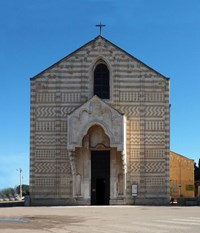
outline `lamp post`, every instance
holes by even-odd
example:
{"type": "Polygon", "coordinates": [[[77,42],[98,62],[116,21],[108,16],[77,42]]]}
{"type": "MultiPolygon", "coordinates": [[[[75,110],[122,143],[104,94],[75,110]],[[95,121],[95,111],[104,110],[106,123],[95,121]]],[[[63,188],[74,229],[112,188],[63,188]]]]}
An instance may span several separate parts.
{"type": "Polygon", "coordinates": [[[19,171],[20,175],[20,199],[22,199],[22,169],[20,168],[15,170],[19,171]]]}

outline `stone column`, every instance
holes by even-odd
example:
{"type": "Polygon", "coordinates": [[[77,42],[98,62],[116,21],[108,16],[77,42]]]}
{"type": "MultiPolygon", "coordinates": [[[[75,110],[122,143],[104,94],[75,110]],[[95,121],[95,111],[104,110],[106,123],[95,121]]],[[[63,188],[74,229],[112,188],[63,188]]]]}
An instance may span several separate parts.
{"type": "Polygon", "coordinates": [[[76,197],[76,164],[75,151],[68,151],[68,153],[70,161],[71,168],[72,174],[72,182],[73,180],[72,185],[73,197],[76,197]]]}
{"type": "Polygon", "coordinates": [[[123,177],[123,194],[125,197],[126,193],[126,179],[127,167],[126,158],[126,154],[124,151],[121,153],[122,163],[123,177]]]}

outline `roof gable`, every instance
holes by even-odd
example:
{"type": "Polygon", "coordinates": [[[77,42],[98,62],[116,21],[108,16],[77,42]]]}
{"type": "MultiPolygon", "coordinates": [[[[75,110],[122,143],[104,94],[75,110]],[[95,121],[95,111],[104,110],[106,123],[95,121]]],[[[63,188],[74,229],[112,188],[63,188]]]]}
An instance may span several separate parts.
{"type": "Polygon", "coordinates": [[[69,54],[52,65],[39,73],[30,79],[35,79],[47,71],[54,68],[58,65],[64,61],[69,59],[75,55],[82,52],[81,51],[86,47],[89,46],[94,47],[96,44],[97,46],[100,45],[100,47],[103,43],[106,44],[106,43],[110,45],[116,49],[117,50],[121,52],[125,55],[132,59],[138,63],[142,66],[149,70],[150,70],[160,76],[164,78],[168,79],[168,78],[161,74],[157,71],[147,65],[135,57],[119,47],[111,42],[105,38],[99,35],[95,38],[82,46],[73,52],[69,54]]]}

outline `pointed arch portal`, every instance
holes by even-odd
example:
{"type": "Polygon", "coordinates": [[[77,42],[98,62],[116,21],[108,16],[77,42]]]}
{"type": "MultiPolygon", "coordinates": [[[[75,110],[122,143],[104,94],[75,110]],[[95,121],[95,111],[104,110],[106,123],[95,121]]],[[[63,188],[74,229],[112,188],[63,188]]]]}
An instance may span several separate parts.
{"type": "Polygon", "coordinates": [[[83,141],[83,148],[87,148],[90,150],[91,168],[91,205],[107,205],[109,204],[110,196],[110,152],[111,150],[110,145],[110,141],[109,137],[105,134],[104,130],[101,126],[97,125],[93,125],[88,131],[86,135],[84,136],[83,141]]]}
{"type": "Polygon", "coordinates": [[[68,116],[68,143],[67,145],[69,158],[71,163],[71,167],[73,178],[73,196],[78,202],[95,205],[107,205],[111,203],[114,204],[118,199],[121,200],[126,191],[126,142],[125,138],[126,132],[126,118],[117,111],[104,102],[96,96],[93,96],[88,102],[84,104],[69,115],[68,116]]]}

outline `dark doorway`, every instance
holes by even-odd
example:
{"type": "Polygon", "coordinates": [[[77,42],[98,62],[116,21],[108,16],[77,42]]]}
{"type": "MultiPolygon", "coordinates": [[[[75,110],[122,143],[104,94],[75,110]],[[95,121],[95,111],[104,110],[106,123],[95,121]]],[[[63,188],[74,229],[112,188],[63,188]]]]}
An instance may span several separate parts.
{"type": "Polygon", "coordinates": [[[92,151],[91,154],[91,204],[94,205],[109,205],[110,193],[110,151],[92,151]]]}

